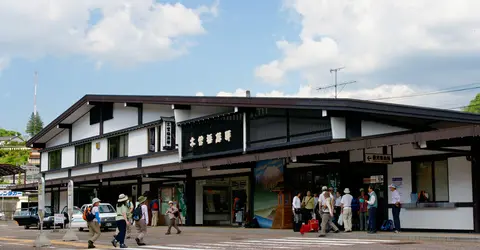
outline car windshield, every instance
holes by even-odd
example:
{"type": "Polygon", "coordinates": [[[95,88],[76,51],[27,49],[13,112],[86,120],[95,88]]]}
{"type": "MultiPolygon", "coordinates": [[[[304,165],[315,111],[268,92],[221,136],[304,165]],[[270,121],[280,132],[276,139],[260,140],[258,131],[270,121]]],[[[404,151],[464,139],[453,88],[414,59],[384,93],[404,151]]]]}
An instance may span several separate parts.
{"type": "Polygon", "coordinates": [[[78,208],[74,208],[73,210],[73,214],[82,214],[82,210],[81,210],[78,208]]]}
{"type": "Polygon", "coordinates": [[[101,205],[103,204],[99,205],[99,212],[102,213],[115,213],[115,209],[110,205],[101,205]]]}
{"type": "Polygon", "coordinates": [[[26,209],[24,210],[17,210],[14,215],[17,216],[28,216],[30,215],[30,211],[26,209]]]}

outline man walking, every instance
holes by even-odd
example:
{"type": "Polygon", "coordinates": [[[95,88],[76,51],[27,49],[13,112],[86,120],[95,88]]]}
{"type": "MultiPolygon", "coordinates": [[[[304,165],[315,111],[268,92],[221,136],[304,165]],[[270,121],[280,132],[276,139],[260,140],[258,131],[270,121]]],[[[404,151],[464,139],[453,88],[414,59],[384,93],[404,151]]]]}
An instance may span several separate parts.
{"type": "Polygon", "coordinates": [[[392,210],[393,219],[395,228],[395,233],[399,233],[400,229],[400,217],[399,219],[401,207],[400,205],[401,203],[400,197],[401,199],[399,192],[397,191],[397,187],[393,184],[392,183],[389,187],[391,192],[391,201],[393,205],[392,210]]]}
{"type": "Polygon", "coordinates": [[[369,195],[370,197],[368,201],[366,201],[368,205],[368,210],[369,230],[368,234],[375,234],[377,230],[376,219],[376,212],[378,205],[378,201],[376,195],[374,191],[374,187],[370,185],[368,189],[369,195]]]}
{"type": "Polygon", "coordinates": [[[353,198],[353,197],[354,196],[350,195],[350,191],[349,188],[345,188],[344,193],[341,200],[341,205],[343,217],[343,225],[344,223],[345,232],[352,232],[352,210],[351,206],[353,198]]]}
{"type": "Polygon", "coordinates": [[[142,214],[141,215],[139,220],[135,222],[135,226],[137,230],[138,235],[136,239],[135,240],[137,243],[137,245],[142,246],[146,245],[143,240],[145,235],[147,232],[147,227],[149,220],[148,213],[148,209],[145,203],[147,199],[146,197],[142,196],[140,196],[137,201],[138,202],[138,206],[134,211],[135,214],[137,210],[138,211],[142,214]]]}
{"type": "Polygon", "coordinates": [[[333,216],[333,210],[334,204],[329,192],[324,192],[322,195],[321,200],[319,204],[321,217],[322,219],[321,227],[321,231],[319,237],[325,237],[326,233],[327,225],[334,229],[334,230],[337,234],[339,231],[338,227],[330,220],[333,216]]]}
{"type": "MultiPolygon", "coordinates": [[[[100,228],[101,222],[99,212],[99,207],[100,201],[97,197],[92,200],[92,207],[90,211],[91,214],[95,216],[95,219],[92,220],[87,222],[87,223],[91,237],[88,242],[88,249],[95,248],[94,243],[97,241],[101,234],[101,230],[100,228]]],[[[89,208],[84,208],[87,209],[89,208]]]]}
{"type": "Polygon", "coordinates": [[[180,234],[181,232],[177,225],[177,218],[180,217],[179,211],[177,207],[175,207],[173,201],[169,201],[169,208],[166,212],[169,218],[169,224],[168,229],[166,233],[166,235],[170,235],[171,233],[171,228],[173,227],[177,230],[177,234],[180,234]]]}

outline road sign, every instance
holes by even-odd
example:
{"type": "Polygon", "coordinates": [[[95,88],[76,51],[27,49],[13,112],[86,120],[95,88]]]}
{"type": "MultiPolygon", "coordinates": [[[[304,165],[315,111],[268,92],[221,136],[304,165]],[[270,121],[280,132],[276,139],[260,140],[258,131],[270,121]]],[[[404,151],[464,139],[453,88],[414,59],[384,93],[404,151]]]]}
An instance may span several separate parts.
{"type": "Polygon", "coordinates": [[[64,214],[54,214],[54,223],[55,225],[62,224],[63,226],[64,222],[64,218],[65,220],[64,214]]]}
{"type": "Polygon", "coordinates": [[[364,162],[367,163],[386,164],[391,164],[393,163],[393,159],[392,155],[388,154],[381,154],[369,153],[365,153],[364,158],[364,162]]]}

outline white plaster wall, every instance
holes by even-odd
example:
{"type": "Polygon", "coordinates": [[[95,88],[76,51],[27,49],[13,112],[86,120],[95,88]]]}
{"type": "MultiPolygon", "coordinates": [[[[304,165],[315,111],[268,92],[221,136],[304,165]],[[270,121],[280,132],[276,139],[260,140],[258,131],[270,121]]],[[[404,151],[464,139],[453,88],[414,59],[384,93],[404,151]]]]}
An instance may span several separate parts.
{"type": "MultiPolygon", "coordinates": [[[[174,111],[176,124],[177,123],[190,119],[189,118],[189,111],[187,110],[183,110],[175,109],[174,111]]],[[[182,139],[181,134],[182,136],[182,130],[181,126],[176,126],[176,143],[178,146],[178,155],[180,159],[182,155],[182,139]]],[[[163,131],[162,136],[162,142],[163,142],[165,138],[165,134],[163,131]]]]}
{"type": "Polygon", "coordinates": [[[95,136],[99,135],[99,123],[94,124],[90,126],[90,113],[88,113],[82,117],[78,120],[72,125],[72,141],[75,141],[95,136]]]}
{"type": "Polygon", "coordinates": [[[134,107],[125,107],[123,103],[115,103],[113,110],[113,119],[104,121],[104,133],[107,133],[127,128],[132,127],[138,125],[138,109],[134,107]]]}
{"type": "Polygon", "coordinates": [[[472,185],[472,175],[471,162],[467,161],[465,157],[455,157],[448,159],[448,165],[449,187],[449,198],[450,202],[473,202],[472,185]]]}
{"type": "Polygon", "coordinates": [[[346,122],[344,117],[331,117],[332,139],[345,139],[346,137],[346,122]]]}
{"type": "MultiPolygon", "coordinates": [[[[406,157],[415,156],[434,155],[437,154],[444,154],[445,152],[416,149],[414,147],[412,144],[402,144],[404,145],[400,145],[394,146],[393,153],[394,158],[406,157]]],[[[470,147],[455,147],[455,149],[470,150],[470,147]]]]}
{"type": "Polygon", "coordinates": [[[64,130],[49,141],[46,144],[46,148],[54,147],[55,146],[68,143],[69,141],[69,131],[68,129],[64,129],[64,130]]]}
{"type": "Polygon", "coordinates": [[[98,166],[94,166],[92,167],[76,169],[74,167],[71,172],[72,177],[73,176],[77,176],[93,174],[97,174],[99,172],[99,168],[98,166]]]}
{"type": "Polygon", "coordinates": [[[70,147],[63,148],[61,153],[62,155],[61,162],[61,166],[62,168],[74,166],[75,164],[75,148],[74,146],[70,146],[70,147]]]}
{"type": "Polygon", "coordinates": [[[48,170],[48,152],[42,152],[41,155],[41,170],[39,171],[43,172],[48,170]]]}
{"type": "Polygon", "coordinates": [[[66,205],[67,207],[67,200],[68,198],[67,191],[60,191],[60,196],[59,207],[59,212],[58,210],[59,214],[66,205]]]}
{"type": "MultiPolygon", "coordinates": [[[[388,185],[392,184],[392,178],[397,178],[402,177],[402,185],[397,188],[399,192],[401,197],[401,203],[410,203],[411,199],[410,195],[412,191],[412,184],[411,165],[411,161],[406,161],[402,162],[395,162],[388,166],[388,185]]],[[[388,192],[388,203],[391,203],[391,192],[388,192]]]]}
{"type": "Polygon", "coordinates": [[[249,168],[237,169],[225,170],[221,170],[207,171],[207,168],[202,168],[200,169],[192,169],[192,177],[212,176],[221,175],[233,174],[240,173],[248,173],[252,170],[249,168]]]}
{"type": "Polygon", "coordinates": [[[375,135],[386,134],[395,133],[397,132],[408,131],[408,129],[403,128],[389,125],[376,122],[372,121],[362,121],[361,124],[361,135],[362,137],[375,135]]]}
{"type": "Polygon", "coordinates": [[[45,180],[50,180],[62,178],[67,178],[68,176],[68,170],[63,170],[65,171],[59,171],[50,173],[46,173],[45,176],[45,180]]]}
{"type": "Polygon", "coordinates": [[[103,166],[103,172],[108,172],[121,170],[128,169],[136,168],[137,166],[137,161],[135,160],[131,161],[130,161],[118,163],[106,165],[103,166]]]}
{"type": "Polygon", "coordinates": [[[155,157],[150,158],[146,158],[142,160],[142,167],[154,166],[172,163],[179,162],[180,162],[180,158],[179,158],[178,154],[169,154],[171,155],[166,155],[155,157]]]}
{"type": "MultiPolygon", "coordinates": [[[[434,229],[457,230],[474,230],[473,215],[473,208],[469,207],[464,208],[456,208],[444,209],[436,208],[414,209],[401,209],[400,216],[401,228],[419,229],[434,229]]],[[[393,220],[391,209],[389,209],[389,218],[393,220]]]]}
{"type": "Polygon", "coordinates": [[[146,129],[140,129],[142,130],[138,130],[130,132],[128,136],[128,156],[133,156],[140,155],[148,153],[148,130],[146,129]]]}
{"type": "Polygon", "coordinates": [[[92,141],[91,158],[91,162],[93,163],[98,162],[102,162],[107,160],[108,158],[108,139],[106,138],[102,139],[100,139],[98,140],[92,141]],[[98,149],[96,148],[96,144],[97,142],[100,143],[100,149],[98,149]]]}
{"type": "Polygon", "coordinates": [[[143,123],[146,123],[155,121],[160,120],[161,117],[169,117],[174,116],[174,112],[171,107],[171,105],[164,105],[148,104],[144,104],[143,107],[143,123]]]}

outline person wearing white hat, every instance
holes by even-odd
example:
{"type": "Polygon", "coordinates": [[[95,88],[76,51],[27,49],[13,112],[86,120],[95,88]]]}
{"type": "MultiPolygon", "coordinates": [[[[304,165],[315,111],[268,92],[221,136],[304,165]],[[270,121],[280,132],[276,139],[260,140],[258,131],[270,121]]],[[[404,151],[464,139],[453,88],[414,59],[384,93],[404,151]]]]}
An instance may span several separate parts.
{"type": "Polygon", "coordinates": [[[395,233],[399,233],[400,229],[400,217],[399,219],[401,207],[400,205],[401,199],[399,192],[397,190],[397,186],[393,184],[392,183],[389,187],[391,192],[392,192],[391,197],[391,203],[394,204],[392,208],[392,212],[395,229],[395,233]]]}
{"type": "Polygon", "coordinates": [[[343,222],[345,230],[345,232],[352,232],[352,210],[351,206],[353,198],[353,197],[354,196],[350,195],[350,191],[349,188],[345,188],[344,193],[342,197],[341,202],[343,222]]]}
{"type": "Polygon", "coordinates": [[[166,215],[168,215],[170,221],[166,235],[170,235],[171,233],[171,228],[173,227],[177,230],[177,234],[180,234],[181,232],[177,225],[177,218],[181,217],[180,216],[178,208],[175,206],[173,201],[169,201],[168,204],[169,204],[169,208],[166,213],[166,215]]]}
{"type": "Polygon", "coordinates": [[[117,227],[119,232],[111,242],[114,247],[117,247],[117,243],[120,243],[120,248],[127,248],[127,247],[124,242],[125,240],[127,226],[129,223],[127,216],[129,209],[127,206],[128,198],[126,195],[120,193],[116,209],[116,215],[117,213],[116,219],[117,227]]]}
{"type": "Polygon", "coordinates": [[[100,237],[101,233],[101,229],[100,227],[101,223],[98,206],[99,206],[101,200],[95,197],[92,201],[92,207],[90,211],[91,214],[95,215],[95,219],[91,221],[87,222],[87,223],[91,237],[88,241],[88,249],[95,248],[94,244],[96,240],[100,237]]]}

